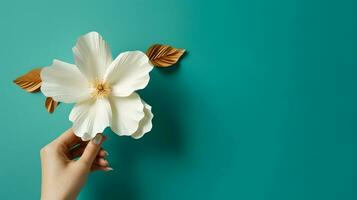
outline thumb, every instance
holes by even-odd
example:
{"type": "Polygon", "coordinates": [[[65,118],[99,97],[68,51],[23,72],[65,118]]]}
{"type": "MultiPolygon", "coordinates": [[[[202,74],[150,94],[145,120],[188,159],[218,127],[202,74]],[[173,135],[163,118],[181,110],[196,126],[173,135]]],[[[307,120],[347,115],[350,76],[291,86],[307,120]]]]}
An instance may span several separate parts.
{"type": "Polygon", "coordinates": [[[101,148],[101,145],[105,138],[102,134],[97,134],[87,145],[82,155],[79,160],[81,162],[83,162],[91,166],[101,148]]]}

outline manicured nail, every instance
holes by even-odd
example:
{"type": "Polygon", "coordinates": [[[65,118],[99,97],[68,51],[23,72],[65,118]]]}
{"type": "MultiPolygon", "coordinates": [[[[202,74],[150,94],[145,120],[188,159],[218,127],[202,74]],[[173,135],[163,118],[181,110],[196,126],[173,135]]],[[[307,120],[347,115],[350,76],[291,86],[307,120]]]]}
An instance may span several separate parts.
{"type": "Polygon", "coordinates": [[[106,167],[106,171],[113,171],[114,169],[110,167],[106,167]]]}
{"type": "Polygon", "coordinates": [[[100,145],[99,144],[101,143],[102,139],[102,135],[101,134],[97,134],[92,140],[94,144],[100,145]]]}
{"type": "Polygon", "coordinates": [[[105,156],[109,156],[109,153],[107,151],[103,151],[105,152],[105,156]]]}

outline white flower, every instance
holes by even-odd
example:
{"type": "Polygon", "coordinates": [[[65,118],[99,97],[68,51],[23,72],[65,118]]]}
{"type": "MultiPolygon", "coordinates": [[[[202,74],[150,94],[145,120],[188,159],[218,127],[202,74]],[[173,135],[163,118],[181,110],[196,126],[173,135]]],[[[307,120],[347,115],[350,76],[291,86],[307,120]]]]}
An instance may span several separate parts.
{"type": "Polygon", "coordinates": [[[103,39],[97,32],[91,32],[79,38],[73,50],[76,65],[63,62],[58,60],[54,60],[51,66],[43,68],[41,72],[41,77],[42,81],[41,90],[44,95],[52,98],[57,101],[67,103],[76,103],[69,116],[69,120],[73,122],[73,127],[74,133],[85,141],[89,140],[106,128],[110,126],[113,131],[119,135],[129,135],[135,138],[139,138],[152,129],[152,122],[153,115],[151,111],[151,106],[144,102],[135,91],[141,89],[145,88],[149,81],[149,73],[153,68],[149,61],[148,57],[141,51],[133,51],[123,52],[113,60],[110,48],[103,39]]]}

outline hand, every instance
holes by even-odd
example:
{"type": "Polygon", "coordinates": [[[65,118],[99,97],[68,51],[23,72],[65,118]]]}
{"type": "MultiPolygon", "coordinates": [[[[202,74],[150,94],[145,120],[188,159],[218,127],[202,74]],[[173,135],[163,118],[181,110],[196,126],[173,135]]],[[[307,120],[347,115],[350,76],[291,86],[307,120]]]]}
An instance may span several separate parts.
{"type": "Polygon", "coordinates": [[[69,129],[56,139],[41,149],[42,180],[41,197],[42,200],[71,200],[76,198],[85,183],[89,173],[96,170],[109,171],[113,169],[109,167],[108,161],[103,158],[109,154],[101,148],[101,145],[106,138],[101,134],[97,134],[95,138],[88,142],[84,142],[78,137],[74,135],[73,131],[69,129]]]}

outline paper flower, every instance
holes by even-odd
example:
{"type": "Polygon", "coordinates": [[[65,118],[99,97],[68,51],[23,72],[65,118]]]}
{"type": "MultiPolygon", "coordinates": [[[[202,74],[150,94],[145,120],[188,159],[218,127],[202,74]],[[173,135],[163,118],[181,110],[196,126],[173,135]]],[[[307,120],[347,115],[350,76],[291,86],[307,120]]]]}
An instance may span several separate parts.
{"type": "Polygon", "coordinates": [[[61,102],[68,103],[76,103],[70,114],[69,118],[73,123],[73,127],[75,134],[85,140],[89,140],[107,127],[111,127],[112,130],[119,135],[131,136],[136,139],[140,138],[152,129],[152,121],[153,115],[151,111],[151,106],[144,102],[135,91],[146,87],[150,79],[149,74],[153,67],[166,68],[172,66],[178,62],[181,56],[185,53],[185,49],[178,49],[168,45],[156,44],[152,45],[145,54],[140,51],[130,51],[122,53],[113,60],[110,48],[99,34],[95,32],[91,32],[79,38],[76,45],[73,50],[76,65],[71,64],[55,59],[50,67],[38,68],[32,70],[12,81],[23,89],[30,93],[41,91],[46,96],[45,107],[49,113],[53,113],[56,108],[61,102]]]}
{"type": "Polygon", "coordinates": [[[120,135],[132,136],[134,138],[140,138],[147,132],[151,130],[153,115],[151,111],[151,106],[144,102],[135,91],[145,88],[149,81],[149,73],[153,68],[147,55],[140,51],[131,51],[123,52],[113,60],[110,48],[103,39],[97,32],[92,32],[80,37],[73,49],[75,64],[71,64],[58,60],[54,60],[51,66],[42,68],[41,77],[42,81],[41,90],[44,95],[48,97],[52,97],[55,101],[67,103],[76,103],[68,118],[73,122],[73,127],[74,133],[85,141],[89,140],[94,137],[97,133],[103,132],[106,127],[111,127],[112,131],[120,135]]]}

